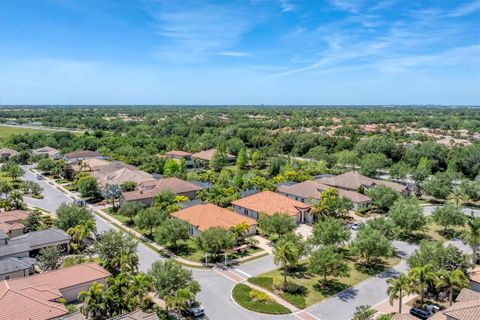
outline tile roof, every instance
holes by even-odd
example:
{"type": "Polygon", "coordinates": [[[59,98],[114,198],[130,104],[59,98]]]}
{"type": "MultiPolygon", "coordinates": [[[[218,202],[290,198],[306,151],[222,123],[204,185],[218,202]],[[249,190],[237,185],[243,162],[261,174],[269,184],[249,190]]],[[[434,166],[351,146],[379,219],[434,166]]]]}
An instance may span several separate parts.
{"type": "Polygon", "coordinates": [[[155,197],[159,193],[166,191],[170,191],[176,194],[180,194],[185,193],[199,191],[203,189],[203,188],[197,185],[187,181],[173,177],[172,177],[155,180],[147,181],[141,184],[140,188],[143,188],[143,190],[136,190],[122,193],[123,198],[127,201],[130,201],[144,199],[149,199],[155,197]]]}
{"type": "Polygon", "coordinates": [[[480,283],[480,267],[476,267],[468,273],[468,275],[471,281],[475,282],[480,283]]]}
{"type": "Polygon", "coordinates": [[[150,174],[146,172],[139,170],[137,167],[118,162],[113,162],[103,166],[98,167],[95,171],[91,172],[92,176],[96,177],[100,185],[104,186],[108,184],[115,184],[119,185],[125,182],[130,181],[140,184],[145,182],[154,180],[154,177],[150,174]]]}
{"type": "Polygon", "coordinates": [[[19,243],[17,243],[13,244],[9,243],[6,245],[0,245],[0,258],[2,258],[8,256],[12,256],[24,254],[30,252],[31,250],[29,243],[23,242],[19,243]]]}
{"type": "Polygon", "coordinates": [[[79,150],[81,151],[76,151],[68,153],[67,153],[63,156],[70,158],[86,158],[91,157],[89,158],[97,157],[101,156],[101,154],[95,151],[85,150],[79,150]]]}
{"type": "Polygon", "coordinates": [[[159,317],[154,313],[145,313],[145,312],[141,310],[137,310],[127,314],[116,317],[110,320],[159,320],[159,317]]]}
{"type": "Polygon", "coordinates": [[[21,223],[20,222],[24,220],[28,217],[30,213],[28,211],[20,210],[14,210],[12,211],[1,212],[0,215],[0,231],[2,231],[8,234],[9,232],[13,230],[24,229],[25,226],[21,223]]]}
{"type": "Polygon", "coordinates": [[[392,320],[418,320],[418,318],[410,314],[404,313],[400,314],[395,314],[392,320]]]}
{"type": "Polygon", "coordinates": [[[34,249],[37,247],[43,247],[49,244],[60,242],[69,242],[71,238],[65,231],[58,229],[48,229],[46,230],[42,230],[30,232],[10,239],[9,241],[9,245],[19,244],[20,243],[28,243],[31,248],[34,249]]]}
{"type": "Polygon", "coordinates": [[[65,306],[61,303],[52,301],[62,297],[60,290],[68,288],[85,283],[97,281],[109,277],[110,273],[95,263],[88,263],[73,266],[53,271],[22,278],[18,278],[9,280],[4,280],[0,282],[0,320],[22,319],[35,320],[44,320],[59,317],[67,314],[68,312],[65,306]]]}
{"type": "Polygon", "coordinates": [[[445,320],[449,319],[454,320],[476,320],[480,319],[480,293],[474,291],[466,288],[463,288],[457,298],[457,302],[456,302],[451,306],[445,309],[438,312],[433,316],[428,319],[435,320],[445,320]]]}
{"type": "Polygon", "coordinates": [[[377,179],[373,179],[362,175],[357,172],[350,171],[333,177],[324,177],[315,181],[334,187],[357,190],[362,186],[368,187],[372,187],[376,185],[383,185],[391,188],[396,191],[401,192],[405,190],[406,186],[396,183],[377,179]]]}
{"type": "Polygon", "coordinates": [[[178,157],[187,156],[191,156],[192,154],[188,152],[175,150],[172,150],[168,152],[164,155],[171,156],[180,156],[178,157]]]}
{"type": "MultiPolygon", "coordinates": [[[[197,153],[192,154],[192,157],[198,159],[206,161],[210,161],[213,157],[216,151],[216,149],[208,149],[210,150],[201,151],[197,153]]],[[[226,156],[228,160],[235,160],[236,157],[233,155],[226,153],[226,156]]]]}
{"type": "Polygon", "coordinates": [[[19,155],[19,152],[15,150],[8,148],[1,148],[0,151],[0,155],[5,155],[14,156],[19,155]]]}
{"type": "Polygon", "coordinates": [[[300,209],[308,209],[312,207],[307,204],[300,202],[274,192],[270,191],[264,191],[233,201],[232,204],[260,213],[263,213],[268,215],[272,215],[275,213],[285,213],[289,215],[294,216],[298,214],[300,209]]]}
{"type": "Polygon", "coordinates": [[[254,219],[248,217],[220,207],[212,204],[199,204],[175,212],[170,215],[176,218],[185,221],[199,230],[204,231],[212,227],[220,227],[228,229],[244,222],[251,226],[258,224],[254,219]]]}
{"type": "Polygon", "coordinates": [[[14,272],[31,268],[36,263],[36,259],[28,257],[9,257],[11,258],[0,259],[0,275],[14,272]]]}
{"type": "MultiPolygon", "coordinates": [[[[308,180],[303,182],[292,185],[283,185],[278,187],[278,192],[294,195],[304,198],[307,198],[319,200],[321,198],[320,193],[327,189],[333,187],[321,183],[316,181],[308,180]]],[[[371,199],[364,195],[357,192],[340,189],[335,188],[338,192],[340,196],[349,198],[352,202],[357,203],[363,203],[371,201],[371,199]]]]}
{"type": "Polygon", "coordinates": [[[111,164],[111,162],[106,160],[94,158],[89,158],[82,160],[82,163],[86,164],[87,168],[83,169],[81,165],[77,164],[72,165],[73,169],[78,172],[78,171],[82,170],[89,171],[94,171],[104,166],[111,164]]]}
{"type": "Polygon", "coordinates": [[[47,147],[40,148],[32,150],[33,153],[36,154],[45,154],[45,153],[49,154],[60,153],[60,150],[50,147],[47,146],[47,147]]]}

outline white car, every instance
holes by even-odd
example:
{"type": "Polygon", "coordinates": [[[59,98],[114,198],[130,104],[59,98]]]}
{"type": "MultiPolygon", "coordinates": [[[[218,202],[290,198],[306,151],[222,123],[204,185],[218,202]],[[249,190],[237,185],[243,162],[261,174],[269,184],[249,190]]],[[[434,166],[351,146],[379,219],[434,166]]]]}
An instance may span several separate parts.
{"type": "Polygon", "coordinates": [[[355,223],[351,225],[351,229],[355,231],[358,231],[360,228],[360,223],[355,223]]]}

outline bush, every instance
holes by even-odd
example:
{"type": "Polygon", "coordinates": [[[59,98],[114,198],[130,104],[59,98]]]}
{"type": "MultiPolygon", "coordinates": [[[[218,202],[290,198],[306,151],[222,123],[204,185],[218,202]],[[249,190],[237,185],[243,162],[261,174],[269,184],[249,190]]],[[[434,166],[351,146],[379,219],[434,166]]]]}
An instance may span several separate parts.
{"type": "Polygon", "coordinates": [[[250,293],[253,289],[243,284],[238,284],[233,288],[232,295],[233,299],[240,305],[245,308],[249,310],[261,313],[272,314],[286,314],[291,313],[291,310],[275,302],[266,303],[264,302],[256,301],[251,298],[250,293]]]}
{"type": "Polygon", "coordinates": [[[286,293],[297,295],[305,295],[306,293],[306,289],[305,287],[294,283],[288,282],[283,286],[282,290],[286,293]]]}
{"type": "Polygon", "coordinates": [[[257,290],[252,289],[249,293],[250,298],[255,301],[258,302],[270,303],[274,301],[265,293],[257,290]]]}
{"type": "Polygon", "coordinates": [[[270,290],[273,288],[273,278],[269,277],[251,277],[253,278],[249,278],[248,281],[253,284],[257,285],[263,288],[270,290]]]}

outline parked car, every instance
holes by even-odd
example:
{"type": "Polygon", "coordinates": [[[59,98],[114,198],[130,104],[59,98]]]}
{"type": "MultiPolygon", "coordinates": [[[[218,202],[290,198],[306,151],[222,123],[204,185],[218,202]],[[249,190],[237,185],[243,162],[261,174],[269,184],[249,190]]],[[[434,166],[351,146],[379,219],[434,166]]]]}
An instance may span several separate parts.
{"type": "Polygon", "coordinates": [[[414,307],[410,309],[410,314],[420,319],[425,320],[429,318],[433,315],[433,313],[432,311],[417,307],[414,307]]]}
{"type": "Polygon", "coordinates": [[[351,229],[357,231],[360,229],[360,223],[355,223],[351,225],[351,229]]]}
{"type": "Polygon", "coordinates": [[[205,316],[205,311],[203,305],[196,301],[194,301],[188,303],[186,308],[185,311],[186,314],[195,318],[204,318],[205,316]]]}
{"type": "Polygon", "coordinates": [[[37,174],[36,177],[37,180],[43,180],[43,175],[41,174],[37,174]]]}
{"type": "Polygon", "coordinates": [[[79,207],[83,207],[85,205],[85,201],[81,199],[74,199],[74,204],[79,207]]]}

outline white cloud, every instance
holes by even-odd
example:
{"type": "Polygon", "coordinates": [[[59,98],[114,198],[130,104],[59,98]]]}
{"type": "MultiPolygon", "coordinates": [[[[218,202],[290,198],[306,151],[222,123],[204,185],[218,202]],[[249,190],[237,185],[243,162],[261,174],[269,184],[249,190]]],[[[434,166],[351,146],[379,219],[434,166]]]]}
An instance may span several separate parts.
{"type": "Polygon", "coordinates": [[[463,5],[458,7],[451,12],[446,14],[445,16],[448,17],[458,17],[470,14],[480,9],[480,1],[476,0],[468,3],[466,3],[463,5]]]}
{"type": "Polygon", "coordinates": [[[290,12],[294,10],[295,8],[295,6],[288,0],[278,0],[281,8],[281,11],[287,13],[285,12],[290,12]]]}
{"type": "Polygon", "coordinates": [[[251,57],[251,54],[246,52],[234,51],[224,51],[219,53],[220,55],[232,57],[251,57]]]}

